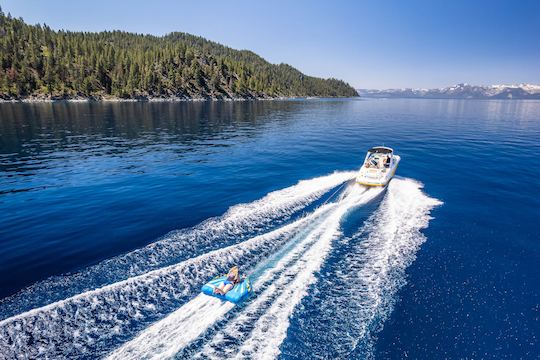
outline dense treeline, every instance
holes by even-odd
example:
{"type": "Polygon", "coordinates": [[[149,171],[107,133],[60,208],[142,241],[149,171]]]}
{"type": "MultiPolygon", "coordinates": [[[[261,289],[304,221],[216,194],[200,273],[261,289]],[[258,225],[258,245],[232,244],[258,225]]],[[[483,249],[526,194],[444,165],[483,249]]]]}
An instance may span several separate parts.
{"type": "Polygon", "coordinates": [[[54,31],[45,25],[28,25],[22,20],[4,14],[0,8],[0,97],[6,99],[33,97],[50,98],[73,98],[82,97],[105,98],[109,97],[130,98],[162,97],[203,98],[238,98],[293,96],[320,96],[324,97],[357,96],[356,91],[343,81],[332,79],[322,79],[306,76],[287,64],[272,65],[252,52],[235,50],[203,38],[183,33],[174,33],[161,37],[116,31],[95,33],[84,32],[54,31]]]}

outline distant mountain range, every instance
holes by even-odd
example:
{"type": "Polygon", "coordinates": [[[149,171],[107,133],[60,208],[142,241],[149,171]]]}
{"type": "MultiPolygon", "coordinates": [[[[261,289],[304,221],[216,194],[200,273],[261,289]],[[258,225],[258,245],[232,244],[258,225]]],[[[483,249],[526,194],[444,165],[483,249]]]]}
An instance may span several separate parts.
{"type": "Polygon", "coordinates": [[[380,90],[366,89],[356,89],[361,97],[380,98],[420,98],[443,99],[540,99],[540,85],[525,84],[513,85],[498,85],[480,86],[465,84],[458,84],[453,86],[434,89],[417,89],[409,88],[380,90]]]}

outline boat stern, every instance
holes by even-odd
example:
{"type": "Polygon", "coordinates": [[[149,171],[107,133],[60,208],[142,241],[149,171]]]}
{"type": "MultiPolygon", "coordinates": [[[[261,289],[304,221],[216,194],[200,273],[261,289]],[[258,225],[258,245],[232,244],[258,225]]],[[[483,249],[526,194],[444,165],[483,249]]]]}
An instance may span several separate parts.
{"type": "Polygon", "coordinates": [[[364,164],[360,170],[356,178],[356,183],[360,184],[360,185],[373,187],[380,186],[386,186],[395,174],[398,165],[400,161],[400,156],[394,155],[392,159],[392,164],[388,167],[368,167],[364,164]]]}
{"type": "Polygon", "coordinates": [[[362,176],[358,175],[356,179],[356,183],[360,185],[366,186],[373,187],[385,186],[387,184],[388,180],[384,179],[367,177],[368,176],[362,176]]]}

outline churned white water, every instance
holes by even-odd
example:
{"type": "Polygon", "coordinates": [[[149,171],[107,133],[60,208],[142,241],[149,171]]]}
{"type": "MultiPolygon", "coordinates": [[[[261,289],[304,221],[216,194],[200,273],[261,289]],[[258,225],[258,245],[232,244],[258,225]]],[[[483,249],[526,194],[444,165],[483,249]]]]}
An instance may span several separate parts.
{"type": "MultiPolygon", "coordinates": [[[[109,270],[121,269],[127,273],[143,273],[94,290],[85,291],[68,298],[12,316],[0,322],[0,353],[14,357],[23,354],[32,357],[80,356],[86,354],[97,354],[110,351],[111,346],[122,341],[147,323],[171,311],[184,301],[210,277],[237,263],[254,263],[275,251],[289,239],[307,220],[303,219],[235,245],[216,249],[160,269],[144,272],[145,267],[150,269],[158,265],[171,254],[211,243],[216,239],[241,233],[270,223],[278,218],[303,208],[335,187],[351,178],[355,172],[338,172],[330,175],[300,182],[295,186],[274,192],[253,203],[234,206],[222,217],[209,220],[191,230],[172,235],[164,240],[98,265],[81,274],[82,278],[76,276],[68,278],[68,282],[94,276],[106,276],[109,270]]],[[[50,286],[43,282],[42,296],[54,295],[54,283],[50,286]]]]}
{"type": "MultiPolygon", "coordinates": [[[[293,187],[271,193],[254,203],[235,206],[222,217],[210,220],[186,232],[180,233],[127,255],[122,261],[133,259],[136,268],[142,254],[148,254],[149,263],[160,264],[168,252],[182,246],[196,248],[196,242],[210,244],[213,240],[251,229],[269,227],[268,231],[182,260],[177,263],[147,271],[142,266],[133,271],[138,275],[12,316],[0,322],[0,353],[7,358],[25,358],[93,357],[106,355],[111,359],[166,359],[176,357],[270,359],[278,356],[294,317],[306,316],[299,305],[316,289],[318,297],[325,289],[325,279],[319,274],[334,246],[349,245],[348,255],[331,264],[334,284],[350,283],[339,291],[320,297],[320,320],[331,316],[338,320],[326,326],[327,339],[332,346],[331,336],[343,335],[341,345],[334,344],[336,353],[345,356],[355,350],[360,342],[369,343],[369,335],[382,324],[392,307],[397,291],[405,280],[405,270],[414,260],[416,252],[425,239],[420,230],[428,226],[430,210],[441,202],[424,195],[421,184],[409,179],[393,179],[380,205],[352,237],[344,238],[341,231],[342,222],[352,210],[369,202],[383,192],[382,188],[367,188],[351,184],[336,199],[291,222],[271,228],[271,224],[305,207],[354,175],[348,171],[297,183],[293,187]],[[236,264],[251,273],[255,292],[248,301],[240,306],[198,293],[200,286],[210,278],[236,264]],[[350,306],[331,308],[328,302],[345,299],[350,306]]],[[[313,320],[296,324],[298,333],[322,331],[313,320]]]]}
{"type": "MultiPolygon", "coordinates": [[[[154,359],[171,357],[196,338],[233,308],[233,303],[223,302],[218,299],[201,294],[162,320],[151,326],[140,334],[134,339],[117,350],[110,355],[110,359],[141,358],[150,358],[154,359]]],[[[303,238],[305,231],[297,231],[301,229],[309,228],[319,221],[335,205],[329,204],[304,218],[275,231],[289,235],[293,240],[298,237],[303,238]]],[[[276,266],[259,278],[254,279],[253,285],[256,288],[266,280],[271,274],[279,270],[280,266],[276,266]]],[[[255,238],[239,245],[244,248],[252,245],[256,242],[255,246],[260,247],[260,242],[255,238]]],[[[287,257],[294,256],[294,252],[288,252],[287,257]]],[[[277,238],[267,236],[268,240],[277,238]]],[[[225,249],[231,251],[233,249],[225,249]]]]}
{"type": "Polygon", "coordinates": [[[342,254],[334,259],[317,284],[320,291],[304,305],[312,310],[299,311],[294,326],[294,337],[300,345],[292,349],[280,349],[287,353],[292,352],[297,356],[314,356],[323,358],[330,353],[339,358],[368,358],[372,357],[373,336],[380,330],[391,311],[397,298],[396,293],[406,282],[405,270],[414,261],[417,251],[426,238],[420,231],[428,226],[431,210],[442,203],[422,193],[422,185],[414,180],[396,178],[389,184],[387,192],[379,207],[366,221],[363,227],[350,237],[341,239],[337,246],[342,247],[342,254]]]}
{"type": "MultiPolygon", "coordinates": [[[[366,190],[355,185],[339,203],[328,204],[317,210],[308,218],[312,223],[311,229],[295,242],[296,245],[274,264],[254,280],[254,289],[264,289],[257,292],[255,298],[249,306],[228,322],[224,329],[216,334],[213,340],[200,352],[206,357],[231,357],[233,351],[250,358],[258,358],[272,356],[285,335],[290,314],[305,294],[306,290],[314,280],[313,274],[323,263],[325,255],[330,249],[332,239],[339,235],[339,225],[342,218],[352,207],[360,205],[372,199],[384,190],[379,188],[366,190]],[[224,338],[237,338],[246,327],[253,327],[249,337],[243,337],[243,346],[239,349],[222,344],[224,338]],[[322,220],[317,215],[324,212],[325,216],[322,220]]],[[[193,340],[231,309],[231,305],[226,303],[201,310],[198,317],[185,316],[191,312],[192,303],[188,303],[167,318],[159,322],[112,354],[111,358],[117,359],[130,358],[143,358],[156,359],[169,358],[193,340]]],[[[193,302],[202,302],[198,296],[193,302]]]]}
{"type": "Polygon", "coordinates": [[[158,268],[172,264],[197,255],[245,240],[247,236],[264,232],[280,223],[285,222],[294,214],[320,198],[331,189],[354,177],[354,172],[336,172],[330,175],[299,181],[296,185],[269,193],[262,198],[251,203],[241,204],[233,206],[222,216],[210,219],[190,229],[171,232],[162,239],[126,254],[112,258],[73,274],[55,277],[39,282],[0,302],[0,319],[5,318],[90,290],[133,277],[158,268]]]}

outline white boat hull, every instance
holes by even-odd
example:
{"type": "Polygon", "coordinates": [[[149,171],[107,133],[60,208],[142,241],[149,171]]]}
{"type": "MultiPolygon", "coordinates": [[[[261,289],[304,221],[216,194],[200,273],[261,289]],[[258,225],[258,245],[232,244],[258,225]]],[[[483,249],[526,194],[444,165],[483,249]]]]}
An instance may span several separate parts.
{"type": "Polygon", "coordinates": [[[360,170],[356,178],[356,183],[366,186],[386,186],[388,183],[394,176],[400,161],[400,157],[394,154],[392,163],[389,167],[379,168],[368,168],[364,165],[360,170]]]}

